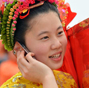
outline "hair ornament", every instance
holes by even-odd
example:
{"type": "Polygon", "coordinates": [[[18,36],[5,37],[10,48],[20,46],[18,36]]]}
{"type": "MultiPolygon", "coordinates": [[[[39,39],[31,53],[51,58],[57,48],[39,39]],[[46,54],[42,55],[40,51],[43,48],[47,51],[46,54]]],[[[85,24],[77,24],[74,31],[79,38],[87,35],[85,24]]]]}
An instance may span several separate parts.
{"type": "Polygon", "coordinates": [[[39,4],[32,6],[29,8],[29,4],[33,4],[36,2],[33,0],[15,0],[12,2],[6,2],[6,0],[5,0],[5,4],[4,7],[5,7],[3,11],[5,12],[3,12],[2,25],[0,25],[1,29],[1,39],[3,39],[2,43],[4,44],[5,49],[9,50],[8,51],[12,50],[14,45],[14,40],[13,42],[14,38],[13,40],[14,36],[14,33],[16,29],[16,25],[18,17],[20,17],[20,19],[24,19],[25,17],[29,15],[29,13],[30,9],[34,8],[43,4],[43,1],[39,4]],[[26,15],[22,16],[20,15],[23,13],[25,13],[28,12],[26,15]]]}
{"type": "Polygon", "coordinates": [[[29,7],[24,7],[24,8],[22,8],[19,13],[20,13],[20,16],[19,17],[20,19],[24,19],[24,18],[29,15],[30,9],[40,6],[44,4],[44,1],[41,1],[40,3],[33,5],[29,7]],[[27,14],[25,16],[21,16],[22,13],[26,13],[27,12],[27,14]],[[28,11],[28,12],[27,11],[28,11]]]}
{"type": "MultiPolygon", "coordinates": [[[[18,18],[23,19],[29,15],[30,11],[30,9],[40,6],[44,4],[44,1],[48,1],[49,2],[55,6],[57,7],[58,5],[58,7],[61,5],[57,4],[60,2],[57,0],[37,0],[40,2],[37,4],[35,4],[35,0],[14,0],[12,1],[8,0],[8,3],[6,0],[2,1],[6,3],[4,5],[2,2],[2,7],[5,7],[3,8],[1,13],[3,13],[3,16],[0,20],[1,24],[0,22],[1,26],[1,39],[3,40],[2,43],[3,43],[6,50],[11,51],[13,49],[14,45],[14,35],[16,28],[17,20],[18,18]],[[31,4],[31,6],[28,5],[31,4]]],[[[64,12],[65,14],[65,11],[64,12]]]]}

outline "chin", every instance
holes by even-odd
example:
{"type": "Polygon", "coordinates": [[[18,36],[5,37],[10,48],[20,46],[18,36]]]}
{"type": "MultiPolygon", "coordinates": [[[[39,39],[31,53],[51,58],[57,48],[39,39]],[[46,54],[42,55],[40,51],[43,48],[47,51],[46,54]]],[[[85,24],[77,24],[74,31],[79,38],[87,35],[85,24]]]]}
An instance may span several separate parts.
{"type": "Polygon", "coordinates": [[[55,70],[61,68],[63,63],[62,64],[51,67],[52,70],[55,70]]]}
{"type": "Polygon", "coordinates": [[[51,64],[53,65],[49,66],[52,70],[55,70],[61,68],[63,64],[63,61],[59,62],[61,63],[51,64]]]}

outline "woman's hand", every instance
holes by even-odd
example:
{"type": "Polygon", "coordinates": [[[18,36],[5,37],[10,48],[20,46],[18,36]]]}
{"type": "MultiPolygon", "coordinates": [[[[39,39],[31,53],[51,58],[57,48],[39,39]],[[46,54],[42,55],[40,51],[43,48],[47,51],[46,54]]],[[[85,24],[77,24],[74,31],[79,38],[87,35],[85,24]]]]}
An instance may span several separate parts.
{"type": "Polygon", "coordinates": [[[40,83],[44,84],[43,85],[43,88],[58,88],[56,83],[55,78],[52,71],[49,67],[42,63],[33,58],[32,56],[34,56],[34,54],[30,52],[26,55],[26,59],[25,59],[24,55],[24,51],[20,51],[22,52],[18,51],[17,56],[17,60],[18,66],[24,78],[25,78],[33,82],[40,83]],[[27,58],[28,62],[26,61],[27,58]]]}

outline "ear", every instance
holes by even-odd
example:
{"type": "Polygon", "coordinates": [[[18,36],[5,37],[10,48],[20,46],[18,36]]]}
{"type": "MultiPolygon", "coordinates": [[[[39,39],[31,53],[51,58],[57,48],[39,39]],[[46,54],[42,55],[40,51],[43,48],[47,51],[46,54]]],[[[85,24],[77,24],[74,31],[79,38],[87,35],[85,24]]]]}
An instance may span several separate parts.
{"type": "Polygon", "coordinates": [[[22,48],[19,42],[15,42],[15,44],[13,49],[13,53],[16,57],[17,56],[17,52],[22,50],[22,48]]]}

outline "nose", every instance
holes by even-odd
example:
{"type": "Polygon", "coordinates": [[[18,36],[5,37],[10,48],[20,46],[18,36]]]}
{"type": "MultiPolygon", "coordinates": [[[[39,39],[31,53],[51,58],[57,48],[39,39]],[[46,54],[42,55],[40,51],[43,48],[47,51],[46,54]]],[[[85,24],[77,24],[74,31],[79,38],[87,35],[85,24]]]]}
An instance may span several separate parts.
{"type": "Polygon", "coordinates": [[[52,41],[51,49],[58,49],[62,46],[61,42],[59,38],[54,38],[52,41]]]}

